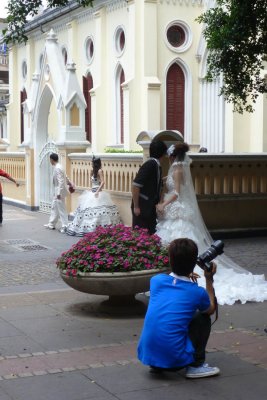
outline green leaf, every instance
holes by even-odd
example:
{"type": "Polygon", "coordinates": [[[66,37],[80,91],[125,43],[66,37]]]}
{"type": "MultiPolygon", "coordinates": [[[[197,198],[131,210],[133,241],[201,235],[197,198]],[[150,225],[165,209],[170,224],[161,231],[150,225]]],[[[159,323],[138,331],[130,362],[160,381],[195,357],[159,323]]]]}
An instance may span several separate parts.
{"type": "Polygon", "coordinates": [[[234,111],[241,113],[245,111],[251,112],[259,94],[267,92],[267,83],[262,74],[263,63],[266,57],[267,51],[267,0],[217,0],[217,8],[211,8],[197,18],[197,21],[204,24],[204,36],[206,40],[209,53],[207,62],[208,68],[206,78],[209,82],[215,79],[220,75],[223,74],[223,84],[220,94],[224,96],[225,100],[233,104],[234,111]]]}

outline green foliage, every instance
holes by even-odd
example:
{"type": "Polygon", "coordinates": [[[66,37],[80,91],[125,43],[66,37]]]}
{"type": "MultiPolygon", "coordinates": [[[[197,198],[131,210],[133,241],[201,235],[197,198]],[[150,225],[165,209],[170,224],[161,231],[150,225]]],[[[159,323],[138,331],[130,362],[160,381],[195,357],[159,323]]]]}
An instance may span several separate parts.
{"type": "MultiPolygon", "coordinates": [[[[3,30],[3,34],[5,35],[5,43],[25,43],[28,39],[25,30],[25,25],[29,17],[33,17],[38,14],[39,7],[42,5],[42,0],[9,0],[7,7],[7,15],[8,13],[7,22],[8,24],[7,29],[3,30]]],[[[47,8],[63,7],[74,2],[67,0],[47,0],[47,8]]],[[[92,6],[94,0],[77,0],[78,4],[84,7],[88,6],[92,6]]]]}
{"type": "Polygon", "coordinates": [[[267,79],[263,77],[262,71],[264,61],[267,61],[266,57],[267,53],[267,0],[217,0],[217,7],[209,9],[196,20],[204,25],[204,36],[207,42],[208,54],[208,70],[206,80],[211,81],[223,73],[223,85],[221,89],[221,93],[227,102],[231,102],[234,106],[234,110],[240,113],[244,111],[252,112],[254,104],[259,94],[267,92],[267,79]]]}

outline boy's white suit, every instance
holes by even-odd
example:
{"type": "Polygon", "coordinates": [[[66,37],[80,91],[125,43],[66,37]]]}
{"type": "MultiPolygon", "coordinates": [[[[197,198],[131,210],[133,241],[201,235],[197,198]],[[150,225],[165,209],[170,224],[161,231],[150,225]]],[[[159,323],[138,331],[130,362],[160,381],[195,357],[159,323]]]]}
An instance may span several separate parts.
{"type": "Polygon", "coordinates": [[[51,212],[49,220],[49,226],[54,228],[59,218],[62,225],[62,229],[66,228],[68,224],[68,217],[65,203],[65,199],[68,193],[68,185],[72,185],[65,173],[62,166],[58,163],[54,166],[53,177],[54,194],[51,208],[51,212]]]}

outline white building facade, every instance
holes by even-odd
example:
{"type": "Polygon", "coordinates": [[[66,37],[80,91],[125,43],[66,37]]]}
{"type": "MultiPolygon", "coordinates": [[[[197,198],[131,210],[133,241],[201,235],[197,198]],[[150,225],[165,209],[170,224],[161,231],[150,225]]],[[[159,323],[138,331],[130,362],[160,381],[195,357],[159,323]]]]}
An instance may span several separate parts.
{"type": "Polygon", "coordinates": [[[27,25],[29,40],[26,45],[13,46],[10,51],[10,94],[8,136],[11,150],[17,149],[21,144],[28,145],[39,151],[49,141],[64,143],[75,142],[88,151],[100,152],[109,146],[127,150],[137,149],[136,138],[139,132],[144,131],[171,129],[178,130],[189,144],[206,147],[209,152],[242,151],[266,151],[266,96],[260,96],[254,115],[237,115],[232,113],[230,105],[225,105],[222,97],[218,96],[221,79],[211,83],[205,82],[207,52],[201,26],[194,20],[215,1],[187,0],[115,0],[111,1],[95,0],[94,7],[81,8],[73,1],[62,9],[46,10],[27,25]]]}
{"type": "Polygon", "coordinates": [[[180,131],[188,143],[207,147],[209,152],[240,151],[265,151],[266,122],[263,117],[267,99],[262,96],[256,107],[256,117],[249,115],[241,116],[232,114],[230,106],[225,106],[223,98],[218,96],[220,80],[212,84],[205,82],[207,51],[201,32],[202,28],[195,20],[200,13],[213,2],[192,0],[142,0],[130,1],[118,0],[108,1],[94,0],[94,7],[80,8],[74,1],[66,8],[46,11],[30,22],[27,28],[29,40],[26,45],[13,46],[10,51],[10,94],[8,136],[11,150],[22,144],[36,145],[34,138],[38,128],[35,119],[38,107],[46,105],[46,111],[42,110],[43,118],[48,120],[42,128],[40,148],[49,139],[62,142],[87,140],[87,151],[101,151],[108,146],[126,149],[136,149],[135,141],[138,133],[144,130],[174,129],[180,131]],[[79,101],[69,105],[69,109],[75,104],[72,113],[80,113],[79,126],[72,126],[60,116],[67,76],[71,68],[75,77],[75,88],[67,88],[78,95],[79,101]],[[257,131],[251,131],[253,122],[260,120],[257,131]]]}
{"type": "MultiPolygon", "coordinates": [[[[33,209],[49,210],[51,198],[51,169],[48,156],[53,151],[59,153],[61,162],[68,172],[77,182],[78,191],[88,186],[87,174],[90,167],[90,153],[102,153],[109,148],[120,150],[143,150],[136,142],[137,137],[149,143],[151,132],[177,132],[170,138],[181,135],[194,151],[205,146],[210,154],[227,153],[261,153],[267,151],[267,95],[259,95],[254,114],[233,114],[231,105],[225,103],[222,97],[218,96],[222,78],[208,84],[204,79],[207,68],[207,51],[201,25],[196,22],[196,18],[209,7],[214,5],[214,0],[94,0],[94,7],[81,8],[75,1],[70,1],[67,7],[44,11],[27,24],[26,31],[29,39],[26,44],[14,45],[9,48],[9,78],[10,94],[7,108],[7,128],[1,150],[12,155],[9,159],[2,154],[0,158],[7,160],[5,165],[22,163],[21,174],[26,186],[20,200],[22,204],[33,209]]],[[[142,161],[141,155],[137,162],[134,157],[121,154],[110,158],[106,162],[108,190],[130,200],[131,179],[142,161]]],[[[210,169],[206,171],[201,186],[207,187],[207,197],[210,192],[210,169]]],[[[265,194],[267,183],[263,174],[260,184],[252,184],[265,194]]],[[[222,185],[216,183],[214,191],[217,196],[220,187],[230,187],[227,182],[222,185]]],[[[228,168],[224,178],[236,183],[236,174],[230,179],[228,168]]],[[[242,189],[248,187],[242,175],[242,189]]],[[[69,203],[69,209],[74,210],[76,205],[69,203]]],[[[240,185],[235,183],[234,194],[240,185]]],[[[267,75],[267,66],[261,73],[267,75]]],[[[201,164],[199,175],[204,172],[201,164]]],[[[218,168],[220,174],[222,169],[220,164],[218,168]]]]}

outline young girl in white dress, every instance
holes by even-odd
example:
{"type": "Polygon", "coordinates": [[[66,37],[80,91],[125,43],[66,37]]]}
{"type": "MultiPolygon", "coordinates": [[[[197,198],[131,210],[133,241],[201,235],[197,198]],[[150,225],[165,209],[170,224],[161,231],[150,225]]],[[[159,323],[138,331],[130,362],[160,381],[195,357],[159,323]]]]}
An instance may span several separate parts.
{"type": "MultiPolygon", "coordinates": [[[[211,244],[213,240],[208,231],[201,215],[198,205],[192,180],[190,168],[191,160],[187,155],[189,148],[186,143],[179,143],[168,148],[168,153],[171,165],[169,169],[166,181],[167,192],[164,197],[163,201],[157,206],[158,216],[158,223],[156,229],[156,233],[161,239],[163,244],[166,245],[176,238],[189,238],[195,241],[198,246],[199,254],[202,254],[211,244]]],[[[232,304],[239,299],[243,304],[247,301],[262,301],[267,300],[267,284],[264,275],[254,275],[241,267],[228,257],[223,254],[215,259],[217,266],[217,272],[214,278],[214,285],[219,304],[232,304]]],[[[196,266],[194,271],[200,275],[199,284],[205,287],[205,282],[202,269],[196,266]]]]}
{"type": "Polygon", "coordinates": [[[101,166],[101,159],[94,156],[92,161],[93,167],[90,173],[91,186],[91,190],[84,191],[79,198],[78,207],[74,214],[74,220],[68,225],[66,233],[69,235],[83,236],[87,233],[94,231],[99,226],[115,225],[120,223],[120,218],[117,206],[113,203],[109,194],[103,190],[104,184],[104,175],[101,166]]]}

